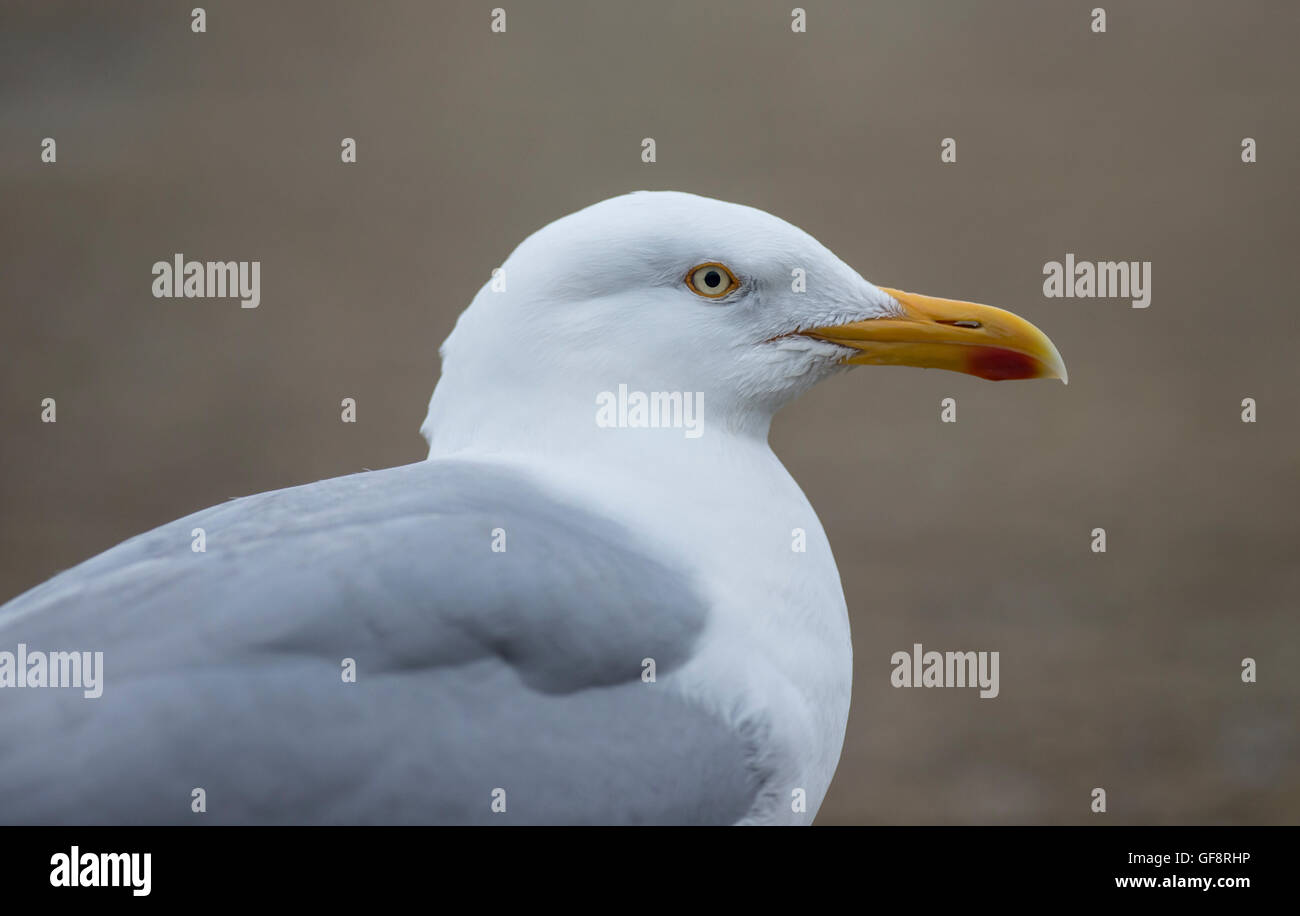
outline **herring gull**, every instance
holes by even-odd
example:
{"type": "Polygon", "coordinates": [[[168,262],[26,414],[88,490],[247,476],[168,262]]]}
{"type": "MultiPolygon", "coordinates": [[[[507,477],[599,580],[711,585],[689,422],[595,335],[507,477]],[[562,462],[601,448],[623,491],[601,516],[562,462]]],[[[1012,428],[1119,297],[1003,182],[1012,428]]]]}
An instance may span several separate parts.
{"type": "Polygon", "coordinates": [[[102,693],[20,687],[0,668],[0,821],[10,823],[811,823],[839,761],[851,696],[851,644],[845,600],[832,552],[814,510],[766,441],[773,412],[819,381],[856,363],[944,368],[992,379],[1066,376],[1057,348],[1033,325],[1001,309],[875,287],[804,231],[757,209],[676,192],[638,192],[604,201],[551,223],[521,243],[463,313],[442,349],[443,367],[422,431],[431,445],[427,461],[230,500],[135,537],[49,580],[0,608],[0,650],[103,652],[102,693]],[[204,529],[206,550],[192,550],[193,529],[204,529]]]}

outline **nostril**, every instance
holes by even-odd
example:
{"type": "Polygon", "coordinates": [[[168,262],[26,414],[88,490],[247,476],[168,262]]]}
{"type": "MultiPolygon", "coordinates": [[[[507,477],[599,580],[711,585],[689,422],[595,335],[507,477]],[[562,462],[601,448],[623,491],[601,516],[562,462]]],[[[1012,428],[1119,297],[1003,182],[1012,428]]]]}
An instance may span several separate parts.
{"type": "Polygon", "coordinates": [[[967,328],[978,329],[983,326],[979,321],[973,320],[942,320],[937,323],[953,326],[967,328]]]}

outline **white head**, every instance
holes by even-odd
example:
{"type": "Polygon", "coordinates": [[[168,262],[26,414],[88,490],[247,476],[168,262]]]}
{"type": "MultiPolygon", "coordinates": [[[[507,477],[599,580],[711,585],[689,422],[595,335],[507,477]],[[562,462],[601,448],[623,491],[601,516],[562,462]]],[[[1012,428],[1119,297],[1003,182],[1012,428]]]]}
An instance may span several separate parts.
{"type": "Polygon", "coordinates": [[[953,369],[992,378],[1065,377],[1059,354],[1042,332],[1012,314],[984,306],[913,295],[874,286],[807,233],[761,210],[678,192],[638,192],[606,200],[551,223],[522,242],[502,266],[502,274],[481,289],[442,348],[443,371],[422,430],[436,454],[527,445],[595,427],[598,397],[626,385],[626,391],[703,393],[704,420],[712,430],[765,438],[773,412],[816,382],[851,364],[898,364],[953,369]]]}

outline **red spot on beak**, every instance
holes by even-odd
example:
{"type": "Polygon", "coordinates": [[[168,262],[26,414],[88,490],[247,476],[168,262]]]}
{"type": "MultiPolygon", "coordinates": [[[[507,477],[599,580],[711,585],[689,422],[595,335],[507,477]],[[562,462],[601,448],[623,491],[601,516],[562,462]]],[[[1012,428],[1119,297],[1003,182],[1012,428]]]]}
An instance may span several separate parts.
{"type": "Polygon", "coordinates": [[[968,362],[970,373],[988,380],[1006,380],[1036,378],[1042,374],[1038,360],[1017,351],[992,347],[972,346],[968,362]]]}

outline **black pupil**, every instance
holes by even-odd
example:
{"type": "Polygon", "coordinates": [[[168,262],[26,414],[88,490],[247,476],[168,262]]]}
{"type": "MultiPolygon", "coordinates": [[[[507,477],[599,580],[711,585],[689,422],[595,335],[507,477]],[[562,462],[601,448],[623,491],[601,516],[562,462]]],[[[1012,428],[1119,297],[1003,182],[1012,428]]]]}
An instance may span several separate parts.
{"type": "Polygon", "coordinates": [[[721,275],[715,270],[710,270],[705,277],[705,284],[711,288],[716,288],[721,282],[721,275]]]}

